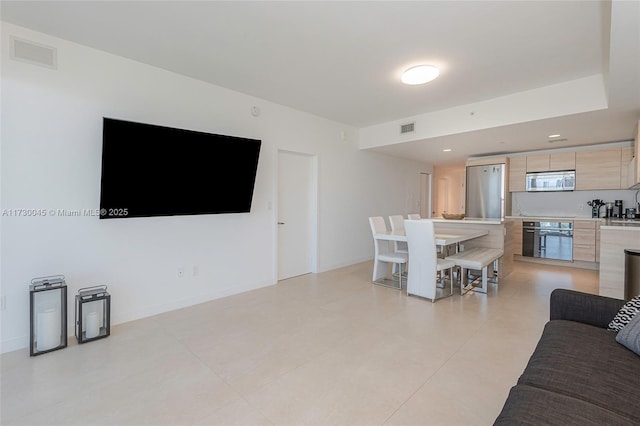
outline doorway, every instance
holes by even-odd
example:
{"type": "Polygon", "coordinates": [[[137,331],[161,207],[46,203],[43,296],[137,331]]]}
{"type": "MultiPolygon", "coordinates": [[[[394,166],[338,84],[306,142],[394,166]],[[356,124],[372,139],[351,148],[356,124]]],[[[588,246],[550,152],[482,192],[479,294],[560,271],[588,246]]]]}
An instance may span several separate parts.
{"type": "Polygon", "coordinates": [[[308,154],[278,150],[278,186],[277,235],[277,271],[278,281],[316,271],[317,225],[317,176],[316,157],[308,154]]]}
{"type": "Polygon", "coordinates": [[[420,198],[420,214],[421,218],[432,218],[432,204],[431,195],[432,175],[427,173],[420,173],[420,189],[421,193],[420,198]]]}

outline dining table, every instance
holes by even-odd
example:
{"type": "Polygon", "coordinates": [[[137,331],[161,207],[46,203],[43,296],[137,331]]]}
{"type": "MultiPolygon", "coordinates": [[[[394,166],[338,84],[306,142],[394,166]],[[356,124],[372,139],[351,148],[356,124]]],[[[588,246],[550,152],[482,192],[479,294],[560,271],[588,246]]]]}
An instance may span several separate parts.
{"type": "MultiPolygon", "coordinates": [[[[462,230],[454,232],[439,233],[437,232],[434,234],[436,246],[440,247],[441,252],[447,251],[450,246],[455,245],[455,253],[460,252],[460,243],[490,234],[488,230],[484,229],[482,230],[462,230]]],[[[387,231],[387,232],[374,234],[375,239],[390,241],[400,241],[407,242],[407,237],[403,228],[402,230],[387,231]]],[[[454,276],[449,278],[453,280],[454,276]]]]}
{"type": "MultiPolygon", "coordinates": [[[[435,241],[437,246],[445,247],[455,245],[457,249],[460,243],[469,240],[487,235],[490,232],[487,230],[462,230],[457,232],[435,233],[435,241]]],[[[382,233],[378,233],[374,234],[374,238],[381,240],[408,242],[404,230],[396,230],[394,231],[389,231],[382,233]]]]}

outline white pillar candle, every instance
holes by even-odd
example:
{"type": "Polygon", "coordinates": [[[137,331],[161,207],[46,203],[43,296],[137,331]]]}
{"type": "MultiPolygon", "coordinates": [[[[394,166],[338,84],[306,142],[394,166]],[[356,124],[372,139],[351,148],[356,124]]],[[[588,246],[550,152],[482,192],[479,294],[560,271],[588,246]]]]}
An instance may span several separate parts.
{"type": "Polygon", "coordinates": [[[88,339],[96,337],[99,335],[100,329],[98,314],[96,311],[87,313],[86,317],[86,321],[85,330],[86,330],[85,337],[88,339]]]}
{"type": "Polygon", "coordinates": [[[44,351],[55,348],[60,345],[61,318],[59,310],[55,309],[48,309],[37,313],[36,330],[36,347],[37,351],[44,351]]]}

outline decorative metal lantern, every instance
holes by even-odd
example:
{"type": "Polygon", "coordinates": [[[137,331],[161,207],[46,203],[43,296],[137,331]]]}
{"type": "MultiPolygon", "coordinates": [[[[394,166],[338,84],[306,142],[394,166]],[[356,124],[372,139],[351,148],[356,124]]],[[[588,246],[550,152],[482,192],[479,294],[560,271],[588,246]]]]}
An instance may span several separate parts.
{"type": "Polygon", "coordinates": [[[93,286],[95,287],[80,288],[75,298],[75,335],[78,343],[83,343],[99,339],[104,338],[110,335],[110,296],[107,291],[107,286],[93,286]]]}
{"type": "Polygon", "coordinates": [[[34,278],[29,288],[30,292],[30,355],[34,356],[67,347],[67,286],[63,275],[34,278]]]}

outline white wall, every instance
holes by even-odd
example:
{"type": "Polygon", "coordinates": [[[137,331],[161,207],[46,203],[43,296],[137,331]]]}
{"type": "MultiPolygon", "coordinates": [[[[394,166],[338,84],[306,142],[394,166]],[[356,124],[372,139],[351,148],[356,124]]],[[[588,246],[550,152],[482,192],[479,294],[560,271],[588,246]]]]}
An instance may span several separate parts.
{"type": "Polygon", "coordinates": [[[276,283],[276,212],[268,208],[269,203],[277,207],[276,155],[278,148],[308,153],[318,156],[318,228],[319,232],[318,271],[322,271],[370,259],[374,253],[367,216],[414,212],[419,209],[419,172],[431,172],[431,166],[358,150],[358,129],[172,73],[2,22],[1,179],[1,276],[0,290],[7,307],[1,313],[1,352],[28,347],[29,318],[28,285],[33,277],[64,273],[69,287],[69,333],[73,333],[73,296],[80,287],[107,284],[112,297],[112,320],[115,324],[276,283]],[[11,209],[81,209],[98,207],[103,116],[187,129],[261,139],[263,142],[251,214],[211,215],[100,220],[95,217],[18,217],[5,215],[11,209]],[[9,35],[58,48],[58,70],[53,70],[9,59],[9,35]],[[256,118],[251,116],[250,109],[255,104],[263,112],[256,118]],[[176,278],[179,265],[186,269],[185,278],[176,278]],[[193,265],[199,265],[199,276],[191,275],[193,265]]]}

